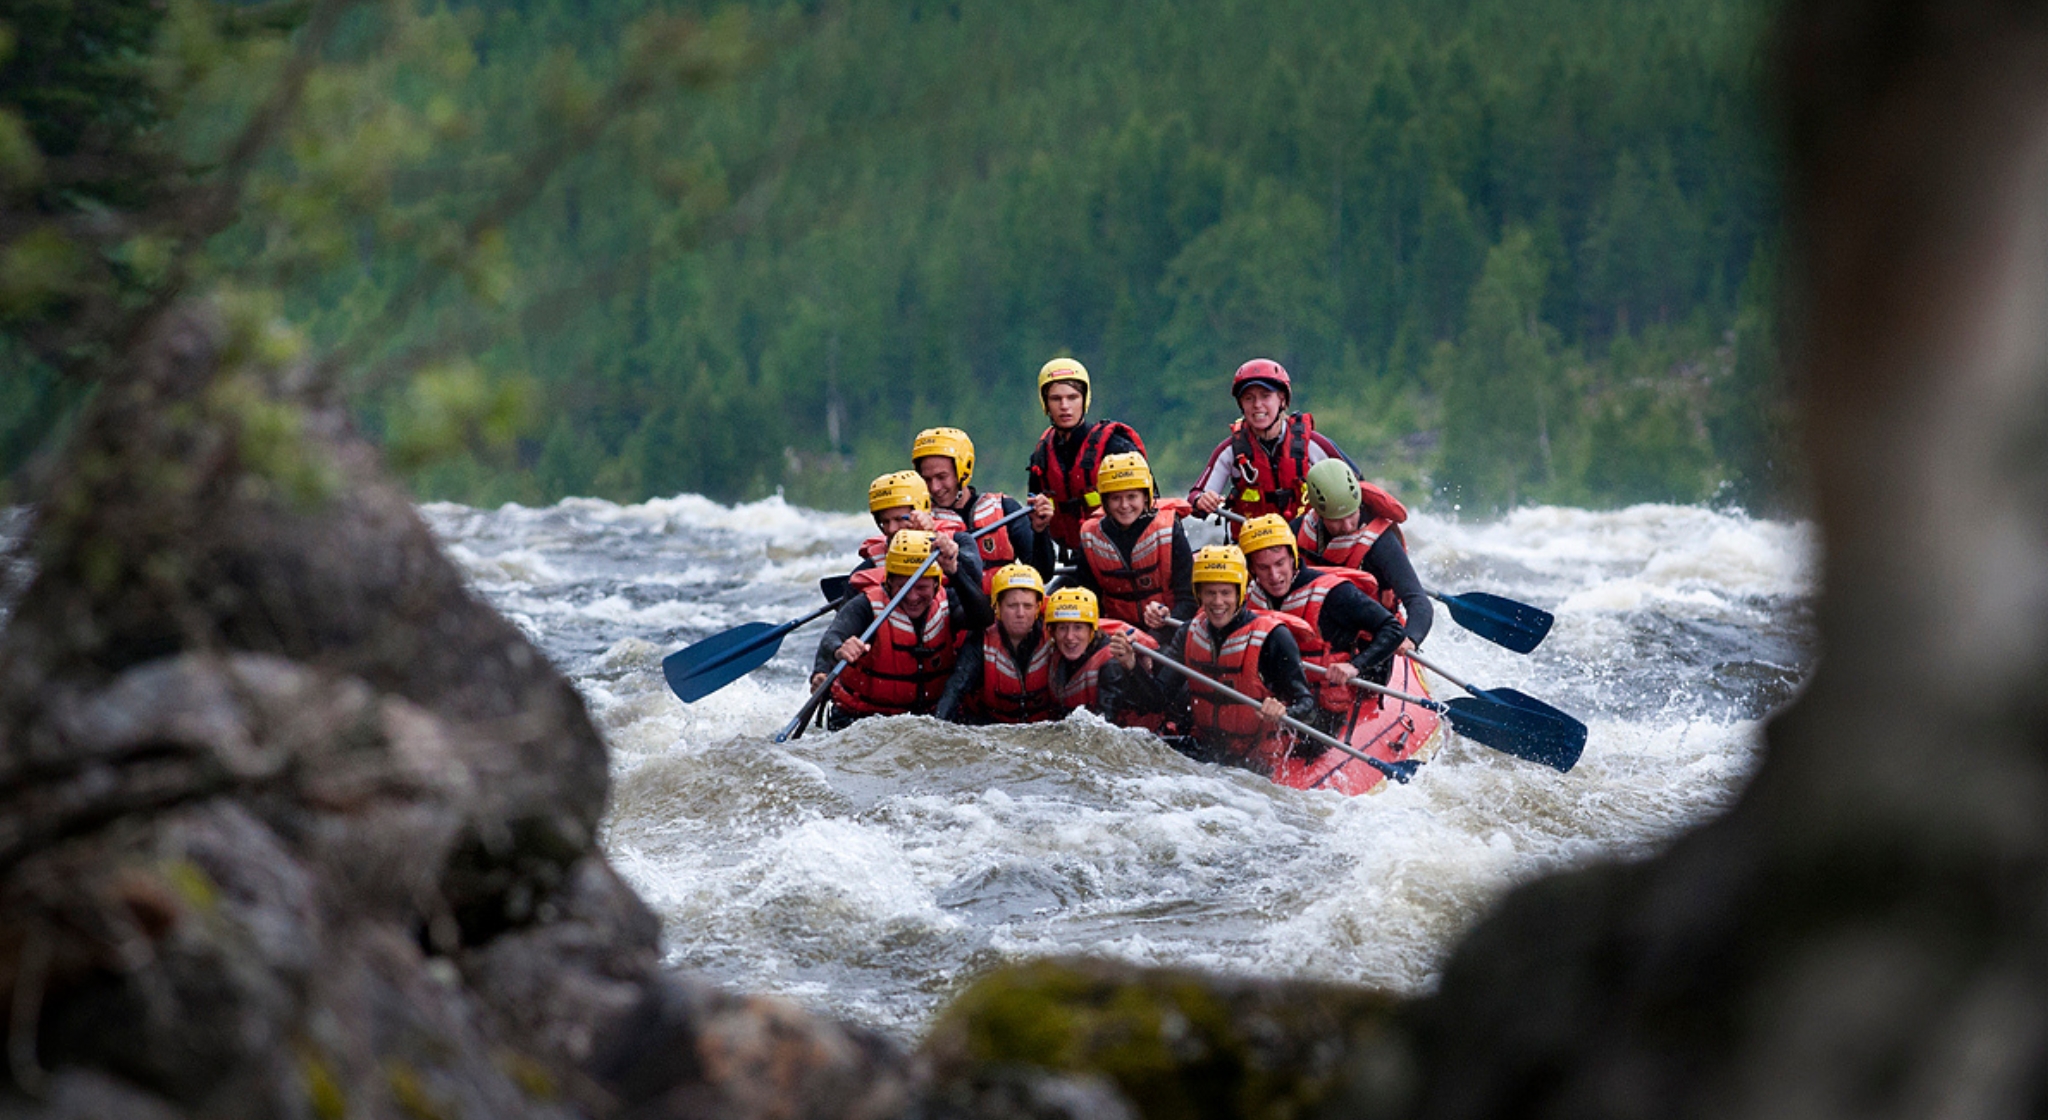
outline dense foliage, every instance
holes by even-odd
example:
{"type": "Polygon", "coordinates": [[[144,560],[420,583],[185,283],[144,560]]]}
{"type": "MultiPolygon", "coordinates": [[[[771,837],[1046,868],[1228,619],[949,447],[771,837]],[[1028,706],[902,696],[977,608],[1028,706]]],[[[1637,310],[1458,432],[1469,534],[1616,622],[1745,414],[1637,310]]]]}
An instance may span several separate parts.
{"type": "MultiPolygon", "coordinates": [[[[348,356],[365,423],[397,450],[423,495],[480,502],[701,492],[729,500],[784,489],[808,504],[855,505],[870,475],[899,466],[918,427],[955,423],[977,439],[983,484],[1021,490],[1024,456],[1041,428],[1031,377],[1047,357],[1072,353],[1095,371],[1098,408],[1143,430],[1165,486],[1184,487],[1232,414],[1226,379],[1245,357],[1276,356],[1296,374],[1297,399],[1371,474],[1477,511],[1531,501],[1780,500],[1787,421],[1770,338],[1776,187],[1756,90],[1764,11],[1751,0],[1425,3],[1421,0],[908,3],[752,10],[748,75],[681,114],[649,115],[536,187],[531,206],[470,246],[459,288],[424,290],[408,281],[431,248],[369,216],[441,206],[526,159],[542,104],[557,122],[618,80],[620,30],[662,10],[709,17],[714,5],[493,0],[427,14],[443,45],[435,68],[391,68],[386,98],[416,121],[467,123],[393,131],[390,176],[359,206],[299,221],[286,241],[332,243],[283,277],[287,313],[348,356]],[[452,359],[423,377],[383,378],[373,372],[429,345],[452,359]],[[443,438],[481,416],[496,439],[443,438]],[[507,304],[505,315],[463,318],[478,300],[507,304]]],[[[274,250],[276,232],[244,228],[226,239],[248,261],[274,250]]]]}

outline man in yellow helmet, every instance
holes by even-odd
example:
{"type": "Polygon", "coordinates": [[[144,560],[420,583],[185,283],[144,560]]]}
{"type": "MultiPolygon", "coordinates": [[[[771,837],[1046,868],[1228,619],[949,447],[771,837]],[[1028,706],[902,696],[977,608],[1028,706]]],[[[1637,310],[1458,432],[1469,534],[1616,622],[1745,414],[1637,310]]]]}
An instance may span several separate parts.
{"type": "Polygon", "coordinates": [[[1243,553],[1234,545],[1211,545],[1194,553],[1192,579],[1202,612],[1177,632],[1164,652],[1185,665],[1260,702],[1256,709],[1222,698],[1166,668],[1155,668],[1154,677],[1171,713],[1185,712],[1195,742],[1194,757],[1263,771],[1291,749],[1307,756],[1322,750],[1312,744],[1294,744],[1292,734],[1280,721],[1283,715],[1302,721],[1314,716],[1318,701],[1307,681],[1294,631],[1299,624],[1278,613],[1252,610],[1245,601],[1248,576],[1243,553]]]}
{"type": "Polygon", "coordinates": [[[810,687],[820,686],[836,660],[850,663],[832,687],[832,709],[826,726],[836,729],[867,715],[933,712],[956,663],[959,635],[977,632],[994,620],[977,571],[957,549],[948,554],[935,533],[903,529],[892,537],[881,566],[857,572],[851,582],[856,593],[838,612],[819,643],[810,687]],[[871,646],[859,637],[936,548],[941,553],[876,633],[871,646]]]}
{"type": "Polygon", "coordinates": [[[1056,655],[1050,670],[1051,689],[1063,715],[1084,707],[1117,726],[1144,728],[1157,734],[1163,731],[1162,699],[1150,674],[1140,671],[1135,646],[1157,649],[1159,644],[1142,630],[1115,619],[1101,619],[1096,594],[1084,588],[1068,587],[1049,594],[1044,605],[1044,623],[1056,655]]]}
{"type": "Polygon", "coordinates": [[[1307,630],[1296,634],[1304,661],[1325,668],[1317,687],[1318,709],[1312,724],[1334,734],[1356,707],[1360,694],[1346,683],[1358,675],[1385,684],[1394,652],[1402,647],[1407,637],[1395,616],[1375,598],[1377,583],[1371,574],[1354,570],[1323,571],[1301,565],[1294,529],[1276,513],[1251,518],[1239,528],[1238,546],[1244,552],[1251,578],[1250,599],[1258,609],[1283,612],[1304,621],[1307,630]]]}
{"type": "Polygon", "coordinates": [[[1046,585],[1035,568],[1023,563],[1010,563],[992,574],[996,621],[982,632],[978,641],[971,637],[963,644],[956,666],[936,709],[937,718],[976,723],[1025,723],[1056,719],[1060,714],[1050,688],[1049,674],[1054,655],[1053,645],[1047,641],[1040,620],[1046,585]]]}
{"type": "Polygon", "coordinates": [[[1145,451],[1142,440],[1131,426],[1112,420],[1086,421],[1091,392],[1089,373],[1081,363],[1071,358],[1055,358],[1041,367],[1037,380],[1042,405],[1050,423],[1029,460],[1028,474],[1033,530],[1049,533],[1066,558],[1080,547],[1079,533],[1081,522],[1101,504],[1095,485],[1096,473],[1106,455],[1145,451]]]}
{"type": "MultiPolygon", "coordinates": [[[[915,437],[911,453],[915,469],[929,489],[933,519],[948,531],[957,533],[984,528],[1021,508],[1017,500],[993,491],[978,492],[971,484],[975,461],[974,445],[965,432],[957,428],[942,427],[923,430],[915,437]]],[[[1055,567],[1051,541],[1034,531],[1027,520],[1019,519],[998,532],[987,533],[978,540],[978,558],[984,570],[984,589],[993,595],[990,583],[997,568],[1019,560],[1031,564],[1043,577],[1050,578],[1055,567]]]]}
{"type": "Polygon", "coordinates": [[[897,533],[906,530],[937,532],[936,546],[951,564],[964,545],[973,579],[982,583],[983,571],[977,556],[977,549],[969,531],[951,526],[942,532],[933,514],[931,494],[924,480],[914,471],[897,471],[879,476],[871,482],[868,492],[870,510],[880,534],[864,541],[857,550],[860,560],[853,570],[856,574],[873,568],[879,564],[897,533]]]}
{"type": "Polygon", "coordinates": [[[1074,584],[1097,592],[1106,615],[1162,636],[1171,623],[1192,618],[1198,610],[1190,580],[1192,550],[1180,520],[1187,506],[1176,502],[1177,509],[1162,508],[1156,503],[1153,477],[1143,455],[1134,452],[1106,456],[1098,469],[1097,484],[1103,505],[1103,515],[1084,520],[1074,584]]]}

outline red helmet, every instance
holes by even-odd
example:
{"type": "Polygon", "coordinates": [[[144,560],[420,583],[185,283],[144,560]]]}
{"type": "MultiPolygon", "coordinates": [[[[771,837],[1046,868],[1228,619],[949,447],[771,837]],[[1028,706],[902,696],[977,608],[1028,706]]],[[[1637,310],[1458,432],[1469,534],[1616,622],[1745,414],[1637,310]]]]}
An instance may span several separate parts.
{"type": "Polygon", "coordinates": [[[1291,382],[1287,371],[1278,363],[1270,359],[1258,358],[1246,362],[1237,369],[1232,384],[1232,394],[1234,398],[1240,397],[1247,388],[1254,384],[1264,384],[1291,400],[1291,382]]]}

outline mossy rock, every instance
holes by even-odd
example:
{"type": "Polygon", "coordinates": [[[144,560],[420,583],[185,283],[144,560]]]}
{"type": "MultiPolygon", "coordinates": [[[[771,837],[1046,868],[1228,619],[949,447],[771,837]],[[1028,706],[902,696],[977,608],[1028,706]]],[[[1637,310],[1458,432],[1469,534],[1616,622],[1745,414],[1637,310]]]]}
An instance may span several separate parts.
{"type": "Polygon", "coordinates": [[[1033,962],[1001,969],[970,986],[937,1020],[924,1046],[936,1080],[970,1079],[991,1067],[1025,1065],[1061,1072],[1101,1075],[1111,1081],[1147,1120],[1284,1120],[1317,1115],[1341,1099],[1349,1109],[1370,1102],[1370,1113],[1403,1113],[1415,1082],[1399,1001],[1380,992],[1331,984],[1208,976],[1188,970],[1148,969],[1109,961],[1070,959],[1033,962]],[[1360,1084],[1360,1070],[1372,1071],[1368,1084],[1360,1084]]]}

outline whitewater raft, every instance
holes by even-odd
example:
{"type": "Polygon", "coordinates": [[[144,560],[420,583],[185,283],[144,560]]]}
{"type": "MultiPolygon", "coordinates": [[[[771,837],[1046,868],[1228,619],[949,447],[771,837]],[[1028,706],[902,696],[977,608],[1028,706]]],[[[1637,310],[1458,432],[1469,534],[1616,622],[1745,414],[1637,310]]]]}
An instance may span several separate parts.
{"type": "MultiPolygon", "coordinates": [[[[1440,714],[1420,705],[1372,694],[1356,710],[1340,739],[1359,752],[1387,763],[1426,761],[1437,749],[1443,739],[1440,714]]],[[[1254,770],[1265,770],[1274,783],[1300,789],[1328,789],[1347,795],[1375,793],[1389,780],[1380,769],[1348,753],[1332,748],[1307,761],[1290,754],[1275,758],[1276,750],[1255,750],[1246,760],[1254,770]]],[[[1389,687],[1421,698],[1430,696],[1422,676],[1407,657],[1395,657],[1389,687]]]]}

